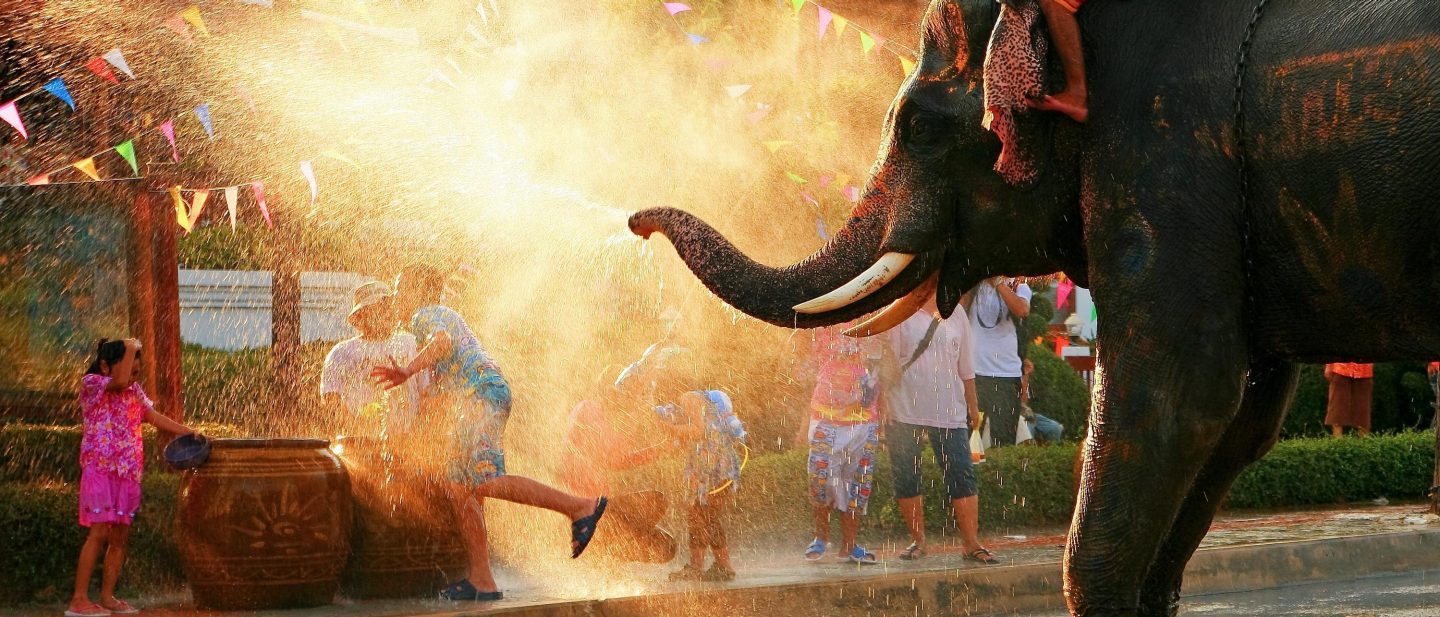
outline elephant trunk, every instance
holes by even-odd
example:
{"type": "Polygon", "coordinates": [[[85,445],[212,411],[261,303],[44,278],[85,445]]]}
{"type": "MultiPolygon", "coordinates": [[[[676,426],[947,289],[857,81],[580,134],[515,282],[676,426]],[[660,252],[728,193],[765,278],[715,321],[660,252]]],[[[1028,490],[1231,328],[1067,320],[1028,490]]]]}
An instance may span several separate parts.
{"type": "Polygon", "coordinates": [[[738,250],[727,238],[697,217],[673,208],[655,208],[636,213],[628,220],[631,231],[645,238],[658,231],[670,239],[680,257],[708,289],[726,303],[759,320],[785,327],[820,327],[847,322],[898,299],[921,283],[933,269],[931,254],[916,255],[884,251],[888,218],[878,214],[875,202],[861,203],[849,221],[822,249],[796,264],[779,268],[758,263],[738,250]]]}

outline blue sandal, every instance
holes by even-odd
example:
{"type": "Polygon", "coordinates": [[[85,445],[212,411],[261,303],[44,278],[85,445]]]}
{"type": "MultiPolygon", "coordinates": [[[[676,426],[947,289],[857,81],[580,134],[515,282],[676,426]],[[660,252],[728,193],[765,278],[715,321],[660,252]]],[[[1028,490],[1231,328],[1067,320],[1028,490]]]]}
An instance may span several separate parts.
{"type": "Polygon", "coordinates": [[[598,500],[594,512],[587,516],[572,522],[572,559],[580,557],[588,546],[596,530],[597,525],[606,510],[608,499],[602,496],[598,500]]]}
{"type": "Polygon", "coordinates": [[[805,554],[805,560],[812,562],[817,562],[822,559],[827,548],[827,543],[817,538],[807,547],[805,554]]]}
{"type": "Polygon", "coordinates": [[[496,601],[503,598],[503,592],[499,591],[484,592],[478,591],[467,578],[453,583],[439,593],[440,599],[454,601],[496,601]]]}

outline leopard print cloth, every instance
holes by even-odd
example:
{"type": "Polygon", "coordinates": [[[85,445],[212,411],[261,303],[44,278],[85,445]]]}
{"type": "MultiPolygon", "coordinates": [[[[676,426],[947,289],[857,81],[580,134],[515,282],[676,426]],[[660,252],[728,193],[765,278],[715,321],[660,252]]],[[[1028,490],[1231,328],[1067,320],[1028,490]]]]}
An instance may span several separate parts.
{"type": "Polygon", "coordinates": [[[982,124],[1000,138],[1003,147],[994,169],[1007,181],[1017,185],[1027,183],[1035,178],[1040,169],[1033,163],[1037,156],[1020,156],[1017,151],[1019,136],[1014,115],[1027,110],[1026,98],[1045,94],[1045,62],[1048,57],[1050,41],[1043,27],[1044,19],[1035,0],[1003,0],[999,19],[990,39],[984,65],[984,97],[985,113],[982,124]]]}

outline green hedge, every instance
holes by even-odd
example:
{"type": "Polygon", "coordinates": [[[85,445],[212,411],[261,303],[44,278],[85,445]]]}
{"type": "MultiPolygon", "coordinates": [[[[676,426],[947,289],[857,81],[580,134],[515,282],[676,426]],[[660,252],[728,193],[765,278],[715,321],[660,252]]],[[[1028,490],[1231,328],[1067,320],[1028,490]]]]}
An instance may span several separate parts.
{"type": "MultiPolygon", "coordinates": [[[[78,481],[80,470],[78,462],[82,432],[81,425],[48,425],[11,423],[0,425],[0,482],[26,482],[49,481],[74,483],[78,481]]],[[[144,445],[148,469],[159,469],[163,468],[160,434],[147,424],[144,428],[144,445]]],[[[191,427],[211,436],[224,437],[239,435],[234,426],[198,423],[191,427]]]]}
{"type": "Polygon", "coordinates": [[[1434,432],[1402,432],[1388,436],[1300,439],[1282,441],[1263,459],[1250,467],[1238,478],[1229,495],[1229,505],[1239,508],[1264,508],[1348,502],[1385,497],[1393,499],[1422,499],[1431,485],[1435,452],[1434,432]]]}
{"type": "Polygon", "coordinates": [[[1032,344],[1027,355],[1034,365],[1030,387],[1032,397],[1031,408],[1037,413],[1051,418],[1064,425],[1064,438],[1071,441],[1077,441],[1083,436],[1090,406],[1090,393],[1083,379],[1066,361],[1056,355],[1052,349],[1039,345],[1032,344]]]}
{"type": "MultiPolygon", "coordinates": [[[[0,528],[6,531],[0,534],[0,605],[37,601],[51,602],[68,598],[72,592],[76,561],[87,532],[77,524],[78,483],[53,481],[0,482],[0,528]]],[[[127,595],[177,587],[183,576],[173,537],[173,516],[178,486],[178,476],[170,473],[148,473],[144,479],[141,511],[131,535],[128,558],[120,583],[121,594],[127,595]]],[[[95,577],[101,576],[101,568],[96,567],[95,577]]]]}

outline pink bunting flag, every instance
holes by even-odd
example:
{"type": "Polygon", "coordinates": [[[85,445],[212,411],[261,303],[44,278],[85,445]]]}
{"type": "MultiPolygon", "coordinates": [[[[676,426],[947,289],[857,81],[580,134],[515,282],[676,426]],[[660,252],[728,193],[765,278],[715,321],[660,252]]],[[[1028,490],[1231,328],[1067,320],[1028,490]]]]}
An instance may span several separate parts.
{"type": "Polygon", "coordinates": [[[681,12],[690,11],[691,7],[682,3],[667,2],[663,4],[665,8],[672,16],[681,12]]]}
{"type": "Polygon", "coordinates": [[[842,192],[849,201],[858,203],[860,200],[860,193],[858,187],[850,186],[845,188],[842,192]]]}
{"type": "Polygon", "coordinates": [[[187,234],[191,229],[190,218],[186,210],[185,204],[181,194],[181,187],[177,186],[173,186],[168,189],[168,192],[172,198],[173,204],[175,210],[177,223],[187,234]]]}
{"type": "Polygon", "coordinates": [[[823,7],[818,7],[819,14],[818,31],[818,38],[822,41],[833,18],[833,15],[831,11],[823,7]]]}
{"type": "Polygon", "coordinates": [[[264,220],[268,228],[273,228],[273,223],[271,217],[264,195],[264,190],[263,183],[259,181],[251,182],[252,192],[264,220]]]}
{"type": "Polygon", "coordinates": [[[237,93],[246,103],[252,114],[257,112],[256,107],[252,96],[248,89],[242,85],[236,84],[234,89],[237,93]]]}
{"type": "Polygon", "coordinates": [[[194,44],[193,36],[183,17],[177,14],[163,22],[163,25],[180,35],[187,44],[194,44]]]}
{"type": "Polygon", "coordinates": [[[98,57],[92,59],[86,63],[85,67],[89,70],[97,75],[114,83],[119,83],[119,81],[104,58],[98,57]]]}
{"type": "Polygon", "coordinates": [[[0,105],[0,119],[2,119],[16,130],[24,140],[28,140],[28,134],[20,117],[18,109],[14,100],[0,105]]]}
{"type": "Polygon", "coordinates": [[[209,189],[199,189],[194,191],[189,217],[190,229],[194,227],[198,221],[209,195],[209,189]]]}
{"type": "Polygon", "coordinates": [[[174,124],[173,120],[168,120],[161,124],[159,129],[166,139],[172,149],[172,159],[178,163],[180,159],[176,145],[176,140],[174,130],[174,124]]]}
{"type": "Polygon", "coordinates": [[[311,206],[313,208],[318,199],[318,188],[313,168],[311,161],[306,160],[299,163],[299,168],[306,179],[309,185],[311,196],[311,206]]]}
{"type": "Polygon", "coordinates": [[[1065,306],[1067,300],[1074,288],[1074,283],[1067,278],[1060,281],[1057,287],[1056,296],[1056,309],[1061,308],[1065,306]]]}
{"type": "Polygon", "coordinates": [[[233,232],[235,231],[237,222],[237,216],[238,186],[233,186],[224,188],[224,197],[226,201],[230,224],[233,232]]]}
{"type": "Polygon", "coordinates": [[[757,124],[770,112],[771,107],[767,106],[763,106],[745,116],[747,120],[752,126],[757,124]]]}
{"type": "Polygon", "coordinates": [[[819,187],[823,188],[827,187],[830,183],[832,179],[831,175],[825,174],[818,179],[818,183],[819,187]]]}
{"type": "Polygon", "coordinates": [[[884,49],[887,39],[879,34],[875,34],[874,37],[876,45],[879,49],[884,49]]]}
{"type": "Polygon", "coordinates": [[[727,59],[715,57],[710,57],[705,60],[707,68],[712,71],[718,72],[723,70],[728,67],[731,61],[727,59]]]}
{"type": "Polygon", "coordinates": [[[27,179],[26,184],[29,185],[43,185],[50,184],[50,179],[49,174],[39,174],[27,179]]]}

